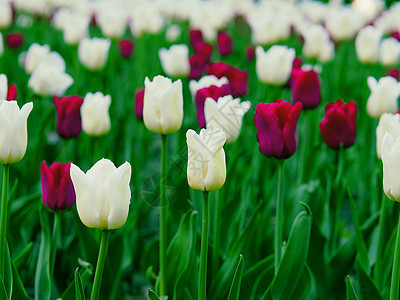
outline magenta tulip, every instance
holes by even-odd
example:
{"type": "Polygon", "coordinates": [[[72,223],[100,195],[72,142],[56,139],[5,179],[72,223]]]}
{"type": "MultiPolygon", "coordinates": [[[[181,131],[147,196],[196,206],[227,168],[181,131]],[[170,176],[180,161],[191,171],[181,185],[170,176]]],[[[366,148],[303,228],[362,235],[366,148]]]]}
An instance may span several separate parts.
{"type": "Polygon", "coordinates": [[[54,95],[54,102],[56,107],[57,113],[57,133],[61,136],[59,137],[68,138],[75,137],[79,135],[82,129],[81,124],[81,118],[80,109],[84,100],[78,96],[65,96],[60,98],[54,95]]]}

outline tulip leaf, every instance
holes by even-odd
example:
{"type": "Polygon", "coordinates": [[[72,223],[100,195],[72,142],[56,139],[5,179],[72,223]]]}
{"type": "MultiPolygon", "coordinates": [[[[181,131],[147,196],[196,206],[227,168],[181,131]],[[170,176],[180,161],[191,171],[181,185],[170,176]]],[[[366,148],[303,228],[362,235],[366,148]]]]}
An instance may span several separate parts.
{"type": "Polygon", "coordinates": [[[347,275],[346,280],[346,288],[347,300],[358,300],[358,298],[356,294],[352,283],[350,279],[349,275],[347,275]]]}
{"type": "MultiPolygon", "coordinates": [[[[79,275],[81,279],[82,285],[84,287],[86,283],[92,275],[93,273],[93,268],[91,264],[78,259],[78,261],[81,266],[79,269],[79,275]]],[[[76,299],[75,280],[72,280],[69,284],[65,291],[63,293],[61,297],[64,300],[74,300],[76,299]]]]}
{"type": "Polygon", "coordinates": [[[81,278],[79,272],[79,266],[75,271],[75,277],[74,275],[75,281],[75,287],[76,299],[79,300],[85,300],[85,295],[83,286],[81,278]]]}
{"type": "Polygon", "coordinates": [[[273,299],[290,299],[297,285],[301,278],[305,264],[307,258],[310,238],[312,221],[311,215],[306,213],[305,211],[301,211],[297,216],[293,224],[286,249],[282,259],[279,265],[278,270],[271,287],[271,294],[273,299]]]}
{"type": "Polygon", "coordinates": [[[302,299],[316,299],[317,297],[317,293],[316,280],[314,275],[307,263],[306,263],[305,267],[298,283],[295,290],[292,295],[291,299],[293,300],[302,299]]]}
{"type": "Polygon", "coordinates": [[[265,286],[268,286],[271,282],[274,276],[274,255],[271,255],[266,258],[260,261],[246,272],[243,279],[244,282],[241,289],[241,293],[242,297],[246,297],[246,295],[251,295],[250,299],[257,299],[263,294],[265,290],[265,286]],[[245,291],[246,287],[251,289],[249,291],[245,291]]]}
{"type": "Polygon", "coordinates": [[[148,300],[160,300],[160,296],[159,298],[158,296],[153,290],[149,289],[147,290],[148,300]]]}
{"type": "Polygon", "coordinates": [[[10,299],[12,298],[13,288],[13,278],[12,265],[7,239],[5,243],[5,248],[6,248],[4,253],[5,257],[4,268],[4,275],[3,282],[4,284],[7,297],[6,299],[10,299]]]}
{"type": "Polygon", "coordinates": [[[26,263],[31,253],[33,245],[33,242],[29,242],[25,247],[18,255],[17,257],[13,259],[13,264],[17,270],[26,263]]]}
{"type": "Polygon", "coordinates": [[[39,209],[39,216],[42,230],[41,233],[41,239],[38,259],[35,278],[35,300],[50,300],[51,296],[51,288],[50,265],[51,239],[50,227],[48,217],[46,212],[43,206],[39,209]]]}
{"type": "Polygon", "coordinates": [[[24,300],[30,300],[30,297],[28,296],[24,286],[18,273],[18,271],[14,265],[15,264],[12,264],[13,278],[13,292],[12,297],[13,299],[24,300]]]}
{"type": "Polygon", "coordinates": [[[241,256],[240,254],[239,260],[234,276],[230,290],[228,297],[228,300],[238,300],[239,298],[240,288],[243,270],[244,259],[242,254],[241,256]]]}
{"type": "Polygon", "coordinates": [[[7,294],[7,293],[4,283],[3,279],[0,275],[0,299],[8,299],[7,294]]]}
{"type": "Polygon", "coordinates": [[[356,258],[356,264],[355,262],[356,271],[358,279],[359,287],[359,292],[363,300],[378,300],[383,298],[379,292],[374,280],[370,277],[364,268],[364,267],[361,261],[360,254],[358,254],[356,258]]]}

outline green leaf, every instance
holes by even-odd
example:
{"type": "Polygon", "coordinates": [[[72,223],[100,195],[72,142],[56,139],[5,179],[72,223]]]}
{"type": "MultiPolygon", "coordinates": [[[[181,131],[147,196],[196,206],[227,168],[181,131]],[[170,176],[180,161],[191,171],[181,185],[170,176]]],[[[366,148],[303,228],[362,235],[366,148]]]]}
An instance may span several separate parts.
{"type": "Polygon", "coordinates": [[[278,271],[272,284],[271,293],[273,299],[290,299],[301,277],[308,254],[309,242],[311,231],[312,220],[311,215],[303,211],[298,214],[293,224],[286,249],[283,257],[279,265],[278,271]]]}
{"type": "Polygon", "coordinates": [[[358,300],[358,298],[356,294],[352,283],[350,279],[349,275],[347,275],[346,280],[346,288],[347,300],[358,300]]]}
{"type": "Polygon", "coordinates": [[[50,300],[51,294],[50,262],[51,240],[50,226],[47,213],[42,205],[39,211],[40,222],[42,227],[41,238],[38,261],[36,270],[35,281],[35,300],[50,300]]]}
{"type": "Polygon", "coordinates": [[[12,299],[21,300],[30,300],[30,298],[27,293],[24,287],[20,277],[18,273],[18,271],[14,265],[15,264],[12,264],[13,280],[13,290],[12,299]]]}
{"type": "Polygon", "coordinates": [[[362,300],[378,300],[383,298],[379,292],[374,280],[370,277],[364,268],[361,262],[360,255],[358,254],[356,258],[356,265],[355,265],[358,278],[359,288],[359,292],[362,300]]]}
{"type": "Polygon", "coordinates": [[[230,290],[228,297],[228,300],[238,300],[239,298],[240,288],[242,276],[244,260],[243,255],[240,255],[239,260],[234,276],[230,290]]]}
{"type": "Polygon", "coordinates": [[[148,300],[160,300],[160,299],[156,293],[150,289],[147,290],[148,300]]]}
{"type": "Polygon", "coordinates": [[[79,300],[85,300],[85,295],[83,286],[81,278],[79,272],[79,266],[75,271],[75,287],[76,299],[79,300]]]}
{"type": "Polygon", "coordinates": [[[6,293],[8,297],[7,296],[7,300],[12,298],[13,290],[13,279],[12,264],[8,245],[8,241],[6,240],[5,244],[6,250],[5,248],[5,253],[4,276],[3,281],[5,288],[6,293]]]}
{"type": "Polygon", "coordinates": [[[20,267],[25,265],[31,253],[32,248],[33,246],[33,242],[29,242],[25,247],[18,255],[14,260],[13,258],[13,264],[16,269],[19,270],[20,267]]]}
{"type": "Polygon", "coordinates": [[[240,292],[242,298],[247,298],[251,294],[250,299],[256,299],[265,292],[265,286],[268,286],[272,280],[274,276],[274,255],[271,255],[261,260],[254,265],[249,268],[244,274],[242,279],[243,283],[240,292]]]}
{"type": "MultiPolygon", "coordinates": [[[[82,260],[78,259],[78,261],[81,267],[79,268],[79,272],[81,280],[83,287],[84,287],[87,282],[92,275],[93,273],[93,268],[91,264],[82,260]]],[[[76,298],[75,284],[75,280],[72,280],[69,284],[65,291],[63,293],[61,297],[64,300],[75,300],[76,298]]]]}
{"type": "Polygon", "coordinates": [[[295,300],[304,299],[316,299],[317,297],[317,293],[316,280],[314,275],[309,266],[306,264],[302,274],[294,292],[291,298],[291,299],[295,300]]]}
{"type": "Polygon", "coordinates": [[[5,287],[4,282],[1,276],[0,277],[0,299],[8,299],[7,294],[5,287]]]}

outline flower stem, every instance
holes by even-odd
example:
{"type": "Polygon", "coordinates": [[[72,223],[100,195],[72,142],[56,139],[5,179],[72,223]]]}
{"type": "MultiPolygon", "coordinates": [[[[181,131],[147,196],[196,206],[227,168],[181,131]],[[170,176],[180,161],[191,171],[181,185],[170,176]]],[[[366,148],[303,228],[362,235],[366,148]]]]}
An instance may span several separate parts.
{"type": "Polygon", "coordinates": [[[199,281],[198,300],[206,300],[206,290],[207,268],[208,242],[209,220],[209,211],[208,192],[204,190],[203,195],[203,215],[202,224],[201,247],[200,268],[199,277],[199,281]]]}
{"type": "Polygon", "coordinates": [[[52,240],[51,245],[52,245],[51,249],[51,253],[50,260],[51,260],[50,267],[50,277],[53,278],[54,268],[56,256],[57,249],[58,249],[60,245],[59,246],[60,236],[59,238],[60,232],[60,215],[58,211],[54,211],[54,220],[53,227],[52,240]]]}
{"type": "Polygon", "coordinates": [[[215,197],[215,201],[214,214],[213,219],[214,223],[212,227],[213,231],[213,236],[212,234],[213,239],[214,249],[212,257],[212,272],[213,276],[215,276],[218,270],[219,258],[219,254],[220,232],[220,217],[221,205],[219,197],[219,190],[218,190],[214,193],[215,197]]]}
{"type": "Polygon", "coordinates": [[[91,300],[97,300],[99,296],[100,289],[102,278],[105,261],[106,256],[107,252],[108,244],[109,231],[108,230],[104,230],[102,231],[101,240],[99,254],[97,263],[96,268],[94,281],[91,296],[91,300]]]}
{"type": "Polygon", "coordinates": [[[282,198],[283,185],[284,160],[280,160],[278,170],[278,184],[277,188],[276,211],[276,217],[275,240],[275,275],[277,274],[279,265],[281,258],[282,234],[283,236],[283,196],[282,198]]]}
{"type": "Polygon", "coordinates": [[[5,164],[3,167],[3,180],[2,201],[1,206],[0,229],[0,250],[1,272],[1,277],[4,278],[5,258],[6,236],[7,217],[8,201],[8,196],[9,174],[9,165],[5,164]]]}
{"type": "Polygon", "coordinates": [[[399,289],[400,271],[400,213],[399,216],[397,234],[395,248],[393,263],[392,275],[391,282],[390,296],[390,300],[398,300],[399,289]]]}
{"type": "Polygon", "coordinates": [[[382,260],[379,258],[383,257],[383,253],[385,248],[385,243],[386,221],[386,202],[387,200],[385,196],[383,196],[381,202],[381,211],[380,215],[378,229],[379,227],[379,235],[377,253],[377,257],[374,270],[374,276],[377,282],[379,287],[383,288],[383,282],[381,274],[382,274],[382,260]]]}
{"type": "Polygon", "coordinates": [[[166,166],[167,158],[167,136],[162,134],[161,162],[161,167],[160,190],[160,245],[159,250],[160,272],[160,296],[167,296],[166,285],[166,266],[167,238],[167,205],[166,200],[165,187],[167,183],[167,164],[166,166]]]}

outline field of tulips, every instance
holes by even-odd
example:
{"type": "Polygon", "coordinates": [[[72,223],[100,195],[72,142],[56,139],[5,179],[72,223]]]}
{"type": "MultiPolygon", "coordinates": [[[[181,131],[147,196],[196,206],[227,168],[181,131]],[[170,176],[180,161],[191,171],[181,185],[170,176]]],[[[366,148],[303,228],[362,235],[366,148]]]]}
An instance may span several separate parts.
{"type": "Polygon", "coordinates": [[[378,0],[355,0],[351,3],[310,1],[196,0],[111,1],[49,0],[2,0],[0,4],[0,156],[2,185],[0,225],[0,300],[101,299],[174,299],[179,300],[328,299],[399,300],[400,274],[400,118],[398,101],[400,94],[400,3],[378,0]]]}

